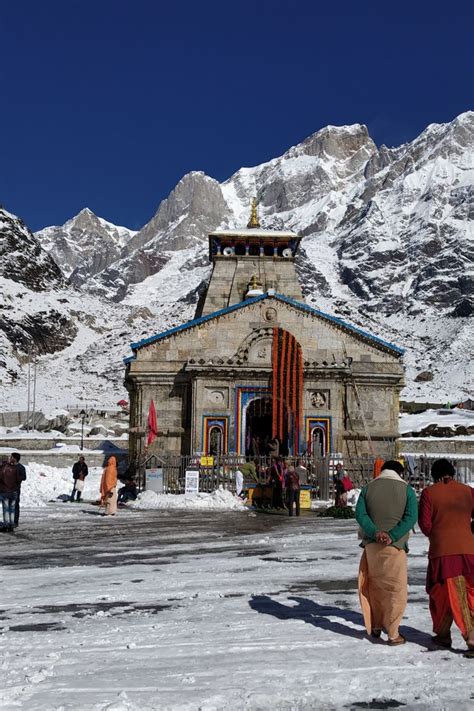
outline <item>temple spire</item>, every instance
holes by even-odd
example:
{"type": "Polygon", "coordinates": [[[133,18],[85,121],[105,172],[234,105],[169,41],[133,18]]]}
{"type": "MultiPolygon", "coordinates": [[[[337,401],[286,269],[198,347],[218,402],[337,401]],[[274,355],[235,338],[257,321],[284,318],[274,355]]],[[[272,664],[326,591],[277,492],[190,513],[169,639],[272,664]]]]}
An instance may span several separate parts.
{"type": "Polygon", "coordinates": [[[247,228],[251,229],[252,228],[260,228],[260,224],[258,216],[257,207],[257,199],[254,197],[251,202],[251,212],[250,219],[248,223],[247,228]]]}

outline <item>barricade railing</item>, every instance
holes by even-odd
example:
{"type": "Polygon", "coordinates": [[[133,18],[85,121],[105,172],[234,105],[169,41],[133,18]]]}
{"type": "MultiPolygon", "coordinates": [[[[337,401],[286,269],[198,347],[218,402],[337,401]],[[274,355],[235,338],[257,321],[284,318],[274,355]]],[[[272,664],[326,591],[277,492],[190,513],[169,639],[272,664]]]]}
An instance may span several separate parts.
{"type": "MultiPolygon", "coordinates": [[[[200,456],[163,454],[158,456],[152,455],[142,460],[136,468],[139,488],[143,490],[146,486],[146,470],[160,468],[162,472],[163,493],[180,494],[185,492],[186,471],[191,469],[199,471],[199,491],[211,493],[221,487],[235,493],[235,472],[244,462],[255,462],[258,481],[266,481],[272,457],[248,457],[232,454],[204,458],[200,456]]],[[[330,500],[334,495],[335,464],[340,461],[343,465],[344,470],[353,482],[355,488],[361,488],[373,479],[375,457],[369,456],[343,458],[339,455],[329,455],[325,457],[304,456],[289,456],[284,458],[287,465],[302,466],[306,471],[302,478],[311,487],[313,495],[322,500],[330,500]]],[[[431,463],[440,455],[418,455],[404,458],[406,480],[419,492],[432,482],[430,474],[431,463]]],[[[457,480],[464,483],[474,483],[474,458],[446,457],[455,467],[457,480]]],[[[248,485],[253,482],[247,478],[244,483],[248,485]]]]}

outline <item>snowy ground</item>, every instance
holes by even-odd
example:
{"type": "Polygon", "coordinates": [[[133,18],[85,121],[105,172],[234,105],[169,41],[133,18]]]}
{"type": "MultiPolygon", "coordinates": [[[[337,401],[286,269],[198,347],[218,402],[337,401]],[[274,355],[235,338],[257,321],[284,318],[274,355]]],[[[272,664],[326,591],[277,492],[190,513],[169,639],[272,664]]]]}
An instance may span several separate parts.
{"type": "MultiPolygon", "coordinates": [[[[91,504],[56,503],[37,509],[24,508],[17,535],[1,534],[4,572],[0,616],[1,677],[0,703],[1,709],[108,711],[259,709],[356,709],[361,708],[460,709],[473,708],[473,662],[453,652],[433,650],[429,640],[430,622],[424,584],[427,545],[420,533],[411,540],[409,605],[403,630],[410,643],[396,649],[366,639],[355,591],[359,552],[355,522],[319,519],[310,511],[298,519],[252,512],[120,510],[115,518],[103,518],[91,504]]],[[[462,639],[455,633],[455,646],[462,649],[462,639]]]]}

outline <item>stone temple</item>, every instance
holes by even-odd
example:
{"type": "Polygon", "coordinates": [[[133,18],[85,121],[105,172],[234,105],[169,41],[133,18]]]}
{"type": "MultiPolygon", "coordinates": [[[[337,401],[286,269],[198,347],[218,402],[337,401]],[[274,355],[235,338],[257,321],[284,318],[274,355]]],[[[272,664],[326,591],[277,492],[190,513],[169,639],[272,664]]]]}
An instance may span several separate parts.
{"type": "Polygon", "coordinates": [[[295,232],[261,229],[254,201],[250,222],[243,230],[218,230],[209,235],[209,257],[214,269],[193,320],[130,345],[134,354],[126,358],[125,383],[130,395],[130,460],[143,453],[150,402],[155,401],[159,434],[149,447],[149,453],[186,455],[203,454],[265,454],[269,440],[277,435],[283,455],[311,454],[319,457],[338,452],[345,456],[372,454],[391,457],[398,434],[399,393],[404,383],[402,349],[305,303],[294,264],[300,238],[295,232]]]}

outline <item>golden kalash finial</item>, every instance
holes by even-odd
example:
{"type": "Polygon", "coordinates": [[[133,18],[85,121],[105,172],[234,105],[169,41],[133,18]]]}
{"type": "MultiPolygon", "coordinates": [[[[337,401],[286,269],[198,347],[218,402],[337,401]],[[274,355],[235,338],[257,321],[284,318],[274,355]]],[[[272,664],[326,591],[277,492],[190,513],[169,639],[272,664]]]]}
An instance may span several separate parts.
{"type": "Polygon", "coordinates": [[[249,222],[247,226],[248,229],[255,228],[260,228],[260,224],[258,216],[257,207],[257,199],[254,197],[251,202],[251,214],[249,222]]]}
{"type": "Polygon", "coordinates": [[[255,290],[262,287],[262,283],[261,282],[258,278],[256,274],[252,274],[251,280],[249,284],[249,289],[251,290],[255,290]]]}
{"type": "Polygon", "coordinates": [[[251,297],[262,295],[263,293],[262,283],[256,274],[252,275],[252,276],[248,286],[248,289],[246,294],[246,298],[251,297]]]}

